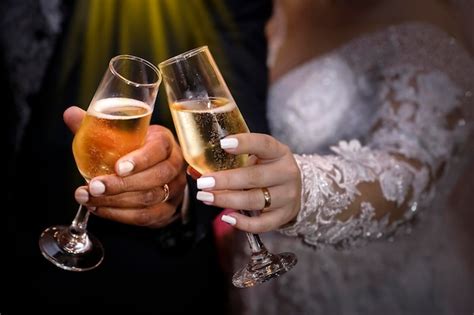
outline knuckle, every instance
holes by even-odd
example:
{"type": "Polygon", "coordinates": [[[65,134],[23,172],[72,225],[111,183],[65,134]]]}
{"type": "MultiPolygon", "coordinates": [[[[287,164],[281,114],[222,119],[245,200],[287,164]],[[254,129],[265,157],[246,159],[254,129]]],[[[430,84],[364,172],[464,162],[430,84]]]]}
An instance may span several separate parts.
{"type": "Polygon", "coordinates": [[[245,220],[247,221],[243,222],[243,229],[248,232],[254,232],[253,227],[255,225],[253,225],[251,220],[245,220]]]}
{"type": "Polygon", "coordinates": [[[171,142],[168,137],[163,134],[162,133],[160,138],[162,139],[162,140],[160,144],[165,152],[167,153],[167,157],[169,155],[172,150],[172,146],[171,142]]]}
{"type": "Polygon", "coordinates": [[[154,125],[150,125],[148,128],[148,133],[153,134],[159,132],[161,128],[159,125],[153,124],[154,125]]]}
{"type": "Polygon", "coordinates": [[[178,169],[180,170],[185,168],[184,158],[180,150],[173,150],[173,154],[170,155],[170,163],[175,167],[173,168],[178,169]]]}
{"type": "Polygon", "coordinates": [[[110,208],[106,207],[97,207],[95,211],[93,213],[98,216],[104,219],[109,220],[114,220],[114,217],[110,208]]]}
{"type": "Polygon", "coordinates": [[[259,220],[255,220],[258,218],[252,218],[248,220],[246,224],[246,230],[252,233],[259,233],[263,231],[261,230],[259,220]]]}
{"type": "Polygon", "coordinates": [[[273,138],[267,135],[266,134],[263,138],[263,142],[262,144],[265,151],[269,151],[273,150],[273,138]]]}
{"type": "Polygon", "coordinates": [[[214,193],[214,203],[217,204],[222,205],[224,206],[229,204],[229,202],[231,199],[228,194],[229,193],[216,193],[218,192],[214,193]]]}
{"type": "Polygon", "coordinates": [[[251,210],[259,209],[263,208],[264,201],[260,190],[257,190],[253,192],[255,193],[249,193],[247,199],[248,203],[248,207],[252,209],[251,210]]]}
{"type": "Polygon", "coordinates": [[[130,186],[128,181],[125,177],[121,177],[117,176],[116,179],[117,186],[119,191],[125,192],[128,191],[130,186]]]}
{"type": "Polygon", "coordinates": [[[156,130],[154,137],[154,141],[158,142],[160,147],[164,152],[170,153],[172,147],[170,139],[170,135],[167,130],[159,129],[156,130]]]}
{"type": "Polygon", "coordinates": [[[163,163],[161,166],[155,169],[155,177],[159,183],[166,183],[170,181],[174,176],[174,171],[170,164],[168,163],[163,163]]]}
{"type": "Polygon", "coordinates": [[[292,188],[288,190],[290,200],[295,201],[300,198],[298,191],[295,187],[292,186],[292,188]]]}
{"type": "Polygon", "coordinates": [[[143,193],[141,197],[140,204],[143,207],[147,207],[152,205],[156,203],[160,195],[157,188],[153,188],[143,193]]]}
{"type": "Polygon", "coordinates": [[[138,157],[140,158],[137,158],[138,162],[139,163],[141,164],[141,168],[145,168],[151,164],[150,157],[150,155],[146,154],[142,154],[138,157]]]}
{"type": "Polygon", "coordinates": [[[141,211],[137,211],[137,212],[133,218],[132,222],[136,225],[139,226],[144,226],[142,227],[148,226],[153,223],[153,219],[149,212],[145,210],[141,211]]]}
{"type": "Polygon", "coordinates": [[[179,186],[182,187],[186,185],[187,181],[185,173],[181,173],[179,177],[178,175],[177,181],[179,186]]]}
{"type": "Polygon", "coordinates": [[[245,179],[247,183],[253,187],[258,187],[260,183],[265,181],[265,172],[262,171],[260,167],[256,166],[249,170],[246,174],[247,175],[245,179]]]}
{"type": "Polygon", "coordinates": [[[291,153],[291,150],[288,145],[281,143],[280,144],[282,147],[282,151],[284,151],[286,153],[291,153]]]}
{"type": "Polygon", "coordinates": [[[296,165],[292,164],[292,165],[289,169],[289,175],[292,177],[290,178],[298,179],[298,181],[300,177],[300,173],[298,167],[296,165]]]}
{"type": "Polygon", "coordinates": [[[214,175],[216,183],[217,185],[218,183],[219,187],[224,188],[224,189],[230,187],[232,182],[231,178],[234,176],[218,176],[214,175]]]}

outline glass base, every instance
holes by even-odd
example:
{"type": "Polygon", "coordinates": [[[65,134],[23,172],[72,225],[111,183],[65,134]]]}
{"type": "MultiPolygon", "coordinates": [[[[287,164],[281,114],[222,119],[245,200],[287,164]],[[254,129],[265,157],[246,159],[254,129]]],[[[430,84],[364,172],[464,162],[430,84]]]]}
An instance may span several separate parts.
{"type": "Polygon", "coordinates": [[[292,269],[297,263],[297,257],[292,253],[283,253],[276,255],[265,251],[265,253],[258,255],[253,255],[250,262],[245,267],[238,271],[233,275],[232,282],[235,287],[242,288],[251,287],[264,282],[281,275],[292,269]]]}
{"type": "Polygon", "coordinates": [[[103,245],[93,236],[89,234],[82,238],[86,242],[81,243],[78,236],[71,232],[69,226],[55,226],[47,229],[41,234],[39,241],[39,246],[44,257],[58,267],[70,271],[87,271],[95,268],[102,262],[104,255],[103,245]]]}

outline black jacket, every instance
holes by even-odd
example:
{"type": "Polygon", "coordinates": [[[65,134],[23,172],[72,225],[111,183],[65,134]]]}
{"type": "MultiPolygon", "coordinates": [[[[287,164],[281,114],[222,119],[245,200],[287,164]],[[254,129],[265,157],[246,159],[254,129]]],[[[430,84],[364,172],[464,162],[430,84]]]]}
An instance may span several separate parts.
{"type": "MultiPolygon", "coordinates": [[[[13,88],[21,76],[11,74],[17,67],[6,51],[2,56],[2,81],[4,100],[8,100],[8,143],[11,147],[8,159],[8,208],[3,211],[7,224],[6,250],[1,256],[7,263],[8,285],[4,285],[6,293],[0,300],[0,313],[5,314],[21,314],[31,307],[38,313],[91,313],[98,308],[113,312],[133,314],[199,313],[214,310],[222,314],[227,306],[227,287],[230,281],[224,277],[219,267],[210,223],[219,210],[204,205],[195,199],[196,190],[194,181],[189,180],[191,193],[191,221],[184,226],[179,222],[162,229],[150,229],[124,225],[91,216],[88,229],[104,244],[105,258],[101,266],[93,271],[78,273],[64,271],[54,266],[42,257],[38,247],[38,238],[42,230],[51,225],[70,223],[77,209],[74,199],[74,189],[82,183],[74,163],[71,150],[72,136],[62,120],[62,113],[69,105],[77,105],[77,88],[81,66],[81,55],[72,60],[73,67],[70,75],[62,76],[64,56],[68,56],[65,44],[68,39],[75,2],[65,0],[60,8],[64,16],[60,31],[55,33],[51,55],[46,61],[46,67],[37,91],[21,95],[13,88]],[[23,113],[20,97],[25,97],[31,114],[25,129],[19,128],[23,113]],[[57,82],[62,77],[66,82],[57,82]],[[66,89],[58,90],[58,86],[62,86],[66,89]]],[[[204,40],[186,43],[187,47],[174,47],[170,54],[176,54],[199,45],[208,44],[218,62],[235,99],[251,130],[258,132],[268,132],[265,111],[267,74],[265,65],[266,47],[264,37],[264,25],[271,12],[270,1],[230,1],[224,1],[236,27],[228,27],[213,5],[215,1],[203,1],[214,19],[214,25],[218,35],[218,41],[209,43],[204,40]]],[[[32,5],[31,9],[19,12],[39,13],[39,1],[22,2],[6,1],[3,19],[14,18],[19,26],[23,21],[21,16],[7,16],[15,13],[14,6],[32,5]]],[[[22,45],[20,35],[3,30],[1,46],[11,50],[12,45],[22,45]]],[[[46,43],[48,33],[32,25],[32,36],[40,43],[46,43]]],[[[170,124],[156,115],[154,123],[170,124]]],[[[162,86],[159,94],[165,94],[162,86]]]]}

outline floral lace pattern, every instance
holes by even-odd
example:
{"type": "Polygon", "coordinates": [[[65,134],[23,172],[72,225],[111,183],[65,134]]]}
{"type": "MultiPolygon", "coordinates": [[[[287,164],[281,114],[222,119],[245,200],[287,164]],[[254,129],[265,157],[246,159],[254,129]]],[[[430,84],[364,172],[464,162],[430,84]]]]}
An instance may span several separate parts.
{"type": "Polygon", "coordinates": [[[381,109],[377,116],[374,131],[369,136],[366,146],[362,146],[358,140],[340,141],[338,145],[330,147],[335,155],[294,155],[302,173],[303,190],[302,199],[302,207],[295,224],[282,230],[285,234],[293,236],[301,235],[307,243],[316,246],[323,244],[342,246],[350,246],[365,240],[392,234],[399,224],[410,219],[419,205],[423,205],[433,193],[436,185],[431,185],[431,180],[442,165],[446,164],[464,138],[464,120],[460,117],[453,122],[448,122],[448,115],[461,108],[460,100],[464,92],[457,86],[441,71],[434,70],[428,71],[414,65],[403,65],[387,69],[383,74],[386,83],[382,85],[380,96],[381,109]],[[346,221],[340,220],[336,217],[350,206],[359,194],[358,184],[377,181],[385,199],[396,203],[397,207],[405,206],[405,213],[401,219],[390,222],[388,213],[380,219],[374,219],[376,210],[370,202],[363,202],[358,205],[359,211],[346,221]],[[395,153],[414,160],[422,165],[418,168],[400,158],[396,158],[395,153]]]}
{"type": "MultiPolygon", "coordinates": [[[[468,219],[454,203],[446,203],[447,195],[456,187],[449,177],[466,168],[459,148],[474,151],[473,141],[465,142],[473,122],[474,61],[456,40],[437,28],[425,23],[403,23],[357,38],[343,46],[294,69],[271,86],[267,113],[272,133],[292,149],[300,167],[303,181],[302,208],[295,223],[280,233],[267,233],[262,236],[265,245],[273,252],[293,251],[299,259],[295,269],[275,281],[270,281],[252,289],[234,291],[241,314],[461,314],[472,312],[473,281],[474,271],[466,255],[472,253],[472,239],[465,236],[469,226],[456,223],[468,219]],[[360,183],[377,184],[380,188],[379,196],[405,212],[394,221],[387,216],[377,216],[379,205],[371,200],[363,200],[358,193],[360,183]],[[347,220],[338,220],[338,214],[349,204],[356,205],[357,214],[347,220]],[[462,109],[464,121],[456,112],[462,109]]],[[[248,261],[245,239],[236,242],[235,269],[248,261]]]]}

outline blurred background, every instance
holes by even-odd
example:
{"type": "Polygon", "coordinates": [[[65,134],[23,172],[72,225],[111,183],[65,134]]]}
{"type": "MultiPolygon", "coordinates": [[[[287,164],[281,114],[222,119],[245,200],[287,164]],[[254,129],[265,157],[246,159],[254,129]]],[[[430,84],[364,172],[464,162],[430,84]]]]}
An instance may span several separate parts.
{"type": "MultiPolygon", "coordinates": [[[[190,311],[195,306],[213,305],[222,311],[228,306],[224,280],[211,269],[221,267],[210,261],[218,255],[215,250],[198,248],[201,253],[191,257],[188,249],[168,255],[166,259],[155,257],[149,261],[128,259],[113,238],[124,241],[137,231],[92,218],[89,229],[103,242],[107,252],[106,273],[87,273],[82,278],[57,270],[41,257],[37,241],[42,230],[49,225],[70,222],[77,208],[73,195],[76,187],[82,183],[71,153],[72,135],[62,121],[62,113],[69,106],[76,105],[86,109],[111,57],[120,54],[137,55],[155,64],[183,51],[203,45],[209,46],[251,130],[257,132],[268,132],[265,111],[266,91],[269,75],[279,68],[278,53],[280,30],[271,18],[272,1],[192,0],[21,0],[3,0],[0,4],[0,79],[7,124],[7,205],[3,207],[2,223],[6,223],[1,256],[7,266],[3,268],[2,279],[14,277],[0,301],[0,314],[14,313],[26,306],[14,303],[12,298],[22,298],[25,302],[48,310],[48,304],[78,307],[77,312],[89,310],[95,303],[107,307],[134,307],[140,299],[156,299],[157,305],[164,290],[182,304],[175,310],[190,311]],[[141,289],[131,293],[142,283],[135,279],[138,274],[150,286],[170,286],[151,292],[141,289]],[[177,280],[165,274],[170,267],[192,270],[177,280]],[[209,282],[198,287],[185,284],[200,281],[209,276],[209,282]],[[196,275],[192,266],[206,270],[202,275],[196,275]],[[129,274],[121,274],[125,270],[135,270],[129,274]],[[151,278],[147,278],[151,269],[155,272],[151,278]],[[101,290],[115,290],[102,295],[101,290]],[[265,29],[270,51],[268,56],[265,29]],[[190,261],[180,265],[184,258],[190,261]]],[[[451,202],[456,211],[450,213],[446,219],[456,221],[464,242],[453,245],[462,247],[469,265],[474,268],[474,210],[472,192],[474,185],[474,163],[470,163],[451,202]]],[[[469,49],[474,53],[474,12],[471,0],[454,0],[458,7],[469,49]]],[[[173,128],[162,85],[151,122],[173,128]]],[[[294,0],[295,11],[287,13],[292,22],[289,27],[297,29],[312,17],[303,13],[309,2],[294,0]]],[[[215,228],[219,238],[233,231],[218,224],[215,228]]],[[[205,218],[201,220],[207,225],[213,218],[205,218]]],[[[130,254],[140,256],[140,248],[130,254]]]]}

